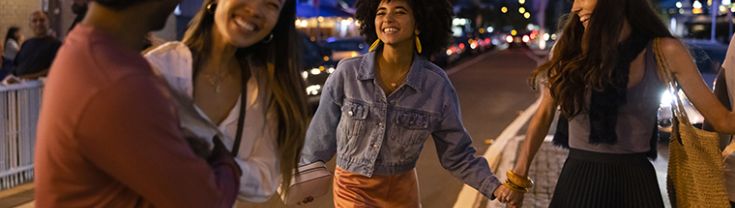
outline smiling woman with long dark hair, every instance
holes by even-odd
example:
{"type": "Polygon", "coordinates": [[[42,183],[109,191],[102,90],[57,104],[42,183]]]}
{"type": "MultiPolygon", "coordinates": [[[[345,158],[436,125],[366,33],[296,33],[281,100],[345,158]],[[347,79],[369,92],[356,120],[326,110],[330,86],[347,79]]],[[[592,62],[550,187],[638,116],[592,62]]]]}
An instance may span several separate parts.
{"type": "Polygon", "coordinates": [[[191,97],[203,116],[225,134],[224,143],[237,154],[236,160],[243,172],[239,198],[242,202],[263,202],[269,199],[279,187],[285,190],[291,179],[302,146],[308,118],[306,109],[304,84],[301,76],[299,49],[294,22],[296,0],[205,0],[202,8],[192,21],[182,42],[174,42],[165,44],[147,54],[147,58],[176,90],[191,97]]]}
{"type": "MultiPolygon", "coordinates": [[[[563,125],[568,120],[567,134],[556,134],[555,143],[570,147],[570,152],[557,183],[550,207],[664,207],[654,169],[648,158],[656,157],[656,116],[665,83],[660,80],[653,45],[654,40],[660,41],[659,49],[666,58],[669,69],[688,97],[706,119],[711,120],[717,131],[732,132],[735,128],[735,114],[728,112],[717,100],[704,83],[686,48],[672,36],[647,0],[574,0],[572,10],[567,17],[560,39],[553,48],[550,60],[535,70],[531,79],[534,85],[538,84],[541,91],[541,103],[530,124],[513,173],[526,178],[532,160],[546,136],[557,108],[561,111],[563,125]]],[[[506,192],[498,196],[512,201],[519,207],[522,201],[522,193],[506,192]]]]}

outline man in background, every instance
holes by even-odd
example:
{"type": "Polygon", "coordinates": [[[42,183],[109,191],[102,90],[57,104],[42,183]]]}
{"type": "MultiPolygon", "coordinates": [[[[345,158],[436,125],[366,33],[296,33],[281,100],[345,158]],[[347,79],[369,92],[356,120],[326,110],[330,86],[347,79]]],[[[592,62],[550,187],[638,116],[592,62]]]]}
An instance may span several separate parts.
{"type": "Polygon", "coordinates": [[[18,77],[29,79],[34,79],[39,77],[46,76],[59,48],[62,43],[55,37],[51,35],[49,24],[49,17],[44,11],[36,11],[31,14],[29,27],[32,29],[34,36],[23,43],[14,60],[14,68],[12,74],[18,77]]]}

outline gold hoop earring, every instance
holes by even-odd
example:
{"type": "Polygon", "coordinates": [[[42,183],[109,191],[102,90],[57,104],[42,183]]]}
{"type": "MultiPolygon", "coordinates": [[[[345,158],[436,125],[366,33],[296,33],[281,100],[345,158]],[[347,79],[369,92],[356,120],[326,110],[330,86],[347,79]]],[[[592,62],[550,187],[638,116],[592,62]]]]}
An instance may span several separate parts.
{"type": "Polygon", "coordinates": [[[380,43],[380,39],[376,39],[374,43],[373,42],[369,49],[370,52],[372,52],[376,50],[380,43]]]}
{"type": "Polygon", "coordinates": [[[206,9],[207,13],[212,14],[214,14],[216,10],[217,4],[218,3],[212,2],[208,4],[207,3],[206,9]]]}
{"type": "Polygon", "coordinates": [[[418,32],[416,32],[416,38],[415,43],[418,54],[421,54],[422,52],[422,46],[419,36],[418,32]]]}

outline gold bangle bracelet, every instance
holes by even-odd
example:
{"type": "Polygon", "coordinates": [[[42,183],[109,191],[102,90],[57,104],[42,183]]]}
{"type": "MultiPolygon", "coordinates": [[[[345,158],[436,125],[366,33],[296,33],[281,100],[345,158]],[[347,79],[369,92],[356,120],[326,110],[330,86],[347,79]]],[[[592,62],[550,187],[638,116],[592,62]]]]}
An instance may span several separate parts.
{"type": "Polygon", "coordinates": [[[523,193],[527,193],[528,191],[528,189],[521,187],[518,186],[512,183],[508,180],[506,180],[504,184],[505,185],[510,189],[513,191],[523,193]]]}
{"type": "Polygon", "coordinates": [[[508,179],[507,181],[506,179],[506,183],[510,186],[512,186],[518,189],[528,189],[528,187],[524,187],[513,182],[508,179]]]}
{"type": "Polygon", "coordinates": [[[508,170],[506,174],[507,174],[508,178],[509,179],[513,182],[519,185],[524,186],[531,186],[533,185],[533,181],[530,178],[526,177],[525,178],[520,176],[512,171],[513,170],[508,170]]]}
{"type": "Polygon", "coordinates": [[[506,173],[508,180],[516,185],[517,185],[524,188],[531,188],[535,185],[534,184],[533,180],[528,177],[525,177],[525,178],[518,175],[511,170],[508,170],[506,173]]]}

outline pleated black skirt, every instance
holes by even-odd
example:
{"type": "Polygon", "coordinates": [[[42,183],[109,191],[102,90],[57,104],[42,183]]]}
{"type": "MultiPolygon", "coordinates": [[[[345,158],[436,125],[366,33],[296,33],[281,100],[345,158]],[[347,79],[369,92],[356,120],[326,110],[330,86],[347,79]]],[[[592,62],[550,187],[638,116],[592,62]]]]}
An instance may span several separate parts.
{"type": "Polygon", "coordinates": [[[586,208],[591,207],[600,208],[604,207],[617,208],[633,207],[638,208],[659,208],[664,207],[654,168],[644,153],[638,154],[614,154],[600,153],[574,149],[570,149],[570,153],[564,165],[558,181],[549,207],[556,208],[586,208]]]}

